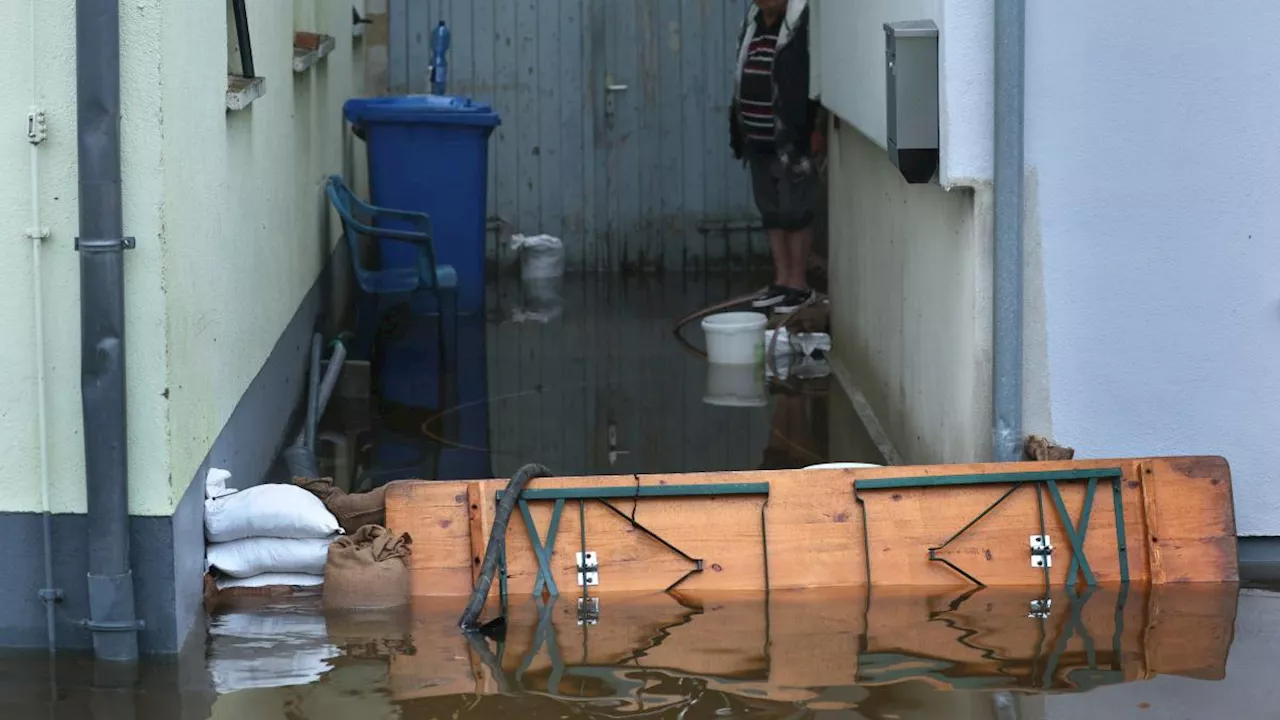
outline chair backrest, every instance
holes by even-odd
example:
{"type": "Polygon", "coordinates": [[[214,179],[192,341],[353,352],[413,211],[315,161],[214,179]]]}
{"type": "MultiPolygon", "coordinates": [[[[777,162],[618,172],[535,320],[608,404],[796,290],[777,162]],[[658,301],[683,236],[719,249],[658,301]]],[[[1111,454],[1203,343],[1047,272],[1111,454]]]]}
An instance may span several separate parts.
{"type": "Polygon", "coordinates": [[[343,227],[343,233],[348,244],[353,267],[357,281],[365,292],[376,292],[376,273],[365,267],[362,263],[361,233],[356,229],[357,225],[368,224],[355,216],[360,203],[354,201],[354,194],[339,175],[331,175],[327,180],[326,193],[330,202],[340,217],[343,227]]]}

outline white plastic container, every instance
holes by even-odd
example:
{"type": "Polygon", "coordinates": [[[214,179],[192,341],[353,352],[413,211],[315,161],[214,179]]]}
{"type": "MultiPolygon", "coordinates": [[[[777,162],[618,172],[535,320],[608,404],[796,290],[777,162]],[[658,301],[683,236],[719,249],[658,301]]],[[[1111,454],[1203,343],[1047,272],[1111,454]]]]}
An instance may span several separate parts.
{"type": "Polygon", "coordinates": [[[767,406],[768,402],[763,366],[759,364],[726,364],[708,363],[707,367],[705,404],[726,407],[754,408],[767,406]]]}
{"type": "Polygon", "coordinates": [[[762,364],[764,360],[764,330],[767,324],[767,317],[761,313],[749,312],[730,312],[711,315],[703,319],[701,323],[706,339],[708,361],[713,364],[724,365],[747,365],[762,364]]]}

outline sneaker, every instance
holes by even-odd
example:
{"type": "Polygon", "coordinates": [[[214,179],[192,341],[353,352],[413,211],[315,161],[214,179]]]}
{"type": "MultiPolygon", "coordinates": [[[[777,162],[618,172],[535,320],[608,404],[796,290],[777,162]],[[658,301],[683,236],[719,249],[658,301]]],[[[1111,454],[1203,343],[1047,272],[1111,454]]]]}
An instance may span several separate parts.
{"type": "Polygon", "coordinates": [[[764,309],[774,307],[788,299],[789,295],[792,291],[784,287],[776,285],[771,285],[751,302],[752,307],[756,309],[764,309]]]}
{"type": "Polygon", "coordinates": [[[784,299],[780,302],[773,305],[773,312],[777,314],[791,314],[812,303],[816,300],[816,293],[811,289],[807,290],[788,290],[784,299]]]}

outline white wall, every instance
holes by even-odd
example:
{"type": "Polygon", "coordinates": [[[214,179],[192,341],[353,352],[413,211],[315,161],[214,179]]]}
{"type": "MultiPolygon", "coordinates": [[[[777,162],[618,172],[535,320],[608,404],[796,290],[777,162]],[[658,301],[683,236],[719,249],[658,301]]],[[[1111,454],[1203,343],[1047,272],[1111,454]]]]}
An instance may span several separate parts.
{"type": "Polygon", "coordinates": [[[992,94],[993,0],[811,0],[822,19],[816,23],[821,98],[825,105],[883,148],[887,146],[886,129],[885,42],[883,24],[889,22],[929,19],[939,26],[940,183],[945,187],[983,184],[992,178],[992,94]]]}
{"type": "Polygon", "coordinates": [[[1280,184],[1273,159],[1280,144],[1280,96],[1273,92],[1280,69],[1280,5],[1264,0],[1241,0],[1229,6],[1137,0],[1119,4],[1090,0],[1082,3],[1034,3],[1028,5],[1027,162],[1039,181],[1038,222],[1027,230],[1043,240],[1053,421],[1057,438],[1089,456],[1201,453],[1225,454],[1233,467],[1238,529],[1242,534],[1280,534],[1280,472],[1274,458],[1280,421],[1280,184]]]}

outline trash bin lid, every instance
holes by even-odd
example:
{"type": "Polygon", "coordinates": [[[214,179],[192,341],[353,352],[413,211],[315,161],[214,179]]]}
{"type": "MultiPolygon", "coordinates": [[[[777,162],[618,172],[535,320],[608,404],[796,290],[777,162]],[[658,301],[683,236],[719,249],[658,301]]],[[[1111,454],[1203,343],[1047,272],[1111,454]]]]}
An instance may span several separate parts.
{"type": "Polygon", "coordinates": [[[427,95],[401,95],[370,98],[351,98],[344,105],[344,113],[348,121],[357,124],[387,122],[403,124],[410,123],[460,125],[495,127],[500,124],[500,118],[488,104],[478,103],[469,98],[453,96],[427,95]]]}

